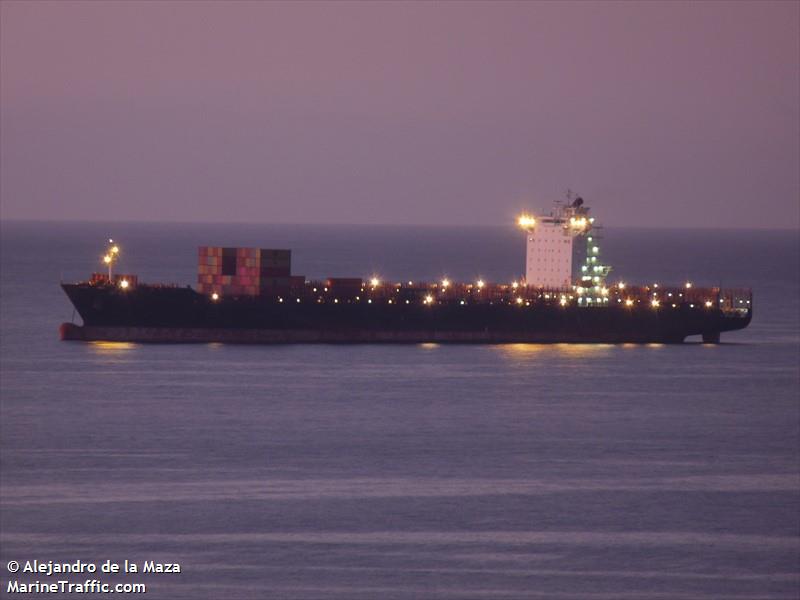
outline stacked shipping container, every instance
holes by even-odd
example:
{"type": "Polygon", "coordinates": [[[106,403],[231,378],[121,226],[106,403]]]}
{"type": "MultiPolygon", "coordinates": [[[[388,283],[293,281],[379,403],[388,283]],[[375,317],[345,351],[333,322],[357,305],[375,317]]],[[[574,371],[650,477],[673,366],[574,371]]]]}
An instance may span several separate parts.
{"type": "Polygon", "coordinates": [[[223,295],[278,295],[288,293],[292,285],[297,285],[299,279],[304,283],[304,277],[291,277],[291,251],[278,249],[238,248],[212,247],[202,246],[198,252],[198,292],[205,294],[217,293],[223,295]]]}

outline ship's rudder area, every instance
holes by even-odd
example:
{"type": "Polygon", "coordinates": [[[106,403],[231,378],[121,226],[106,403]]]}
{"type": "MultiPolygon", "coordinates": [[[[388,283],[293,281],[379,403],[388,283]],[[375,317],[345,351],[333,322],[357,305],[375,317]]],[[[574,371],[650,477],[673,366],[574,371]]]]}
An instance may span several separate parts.
{"type": "Polygon", "coordinates": [[[746,328],[750,323],[752,319],[752,307],[746,311],[739,311],[732,314],[719,311],[711,321],[703,323],[698,331],[692,331],[686,336],[700,335],[703,344],[717,344],[721,343],[721,333],[735,331],[746,328]]]}

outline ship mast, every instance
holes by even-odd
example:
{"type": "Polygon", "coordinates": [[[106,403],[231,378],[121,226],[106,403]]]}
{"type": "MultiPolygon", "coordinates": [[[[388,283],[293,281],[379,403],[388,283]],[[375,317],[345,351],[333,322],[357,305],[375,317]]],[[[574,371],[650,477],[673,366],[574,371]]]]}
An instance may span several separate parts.
{"type": "Polygon", "coordinates": [[[110,284],[113,281],[112,274],[112,269],[113,265],[118,259],[120,250],[118,246],[114,243],[113,239],[109,238],[108,242],[109,246],[105,254],[102,259],[104,264],[107,265],[108,271],[108,280],[110,284]]]}

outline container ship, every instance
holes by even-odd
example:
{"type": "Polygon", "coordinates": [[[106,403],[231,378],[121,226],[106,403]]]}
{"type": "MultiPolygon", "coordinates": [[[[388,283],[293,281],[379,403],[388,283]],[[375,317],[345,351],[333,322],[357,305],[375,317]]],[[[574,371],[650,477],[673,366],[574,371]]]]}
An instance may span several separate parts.
{"type": "Polygon", "coordinates": [[[609,283],[610,267],[601,261],[598,226],[581,198],[569,198],[545,215],[520,215],[518,223],[526,238],[526,276],[508,283],[438,281],[434,282],[386,282],[377,278],[341,277],[312,280],[291,273],[291,250],[201,246],[198,251],[198,279],[196,288],[140,282],[137,276],[112,272],[121,252],[111,239],[103,261],[108,271],[93,274],[87,282],[61,284],[84,324],[62,323],[59,334],[63,340],[187,343],[619,343],[680,343],[695,335],[707,343],[719,343],[721,333],[745,328],[752,321],[752,290],[694,286],[688,282],[677,285],[633,285],[620,281],[609,283]]]}

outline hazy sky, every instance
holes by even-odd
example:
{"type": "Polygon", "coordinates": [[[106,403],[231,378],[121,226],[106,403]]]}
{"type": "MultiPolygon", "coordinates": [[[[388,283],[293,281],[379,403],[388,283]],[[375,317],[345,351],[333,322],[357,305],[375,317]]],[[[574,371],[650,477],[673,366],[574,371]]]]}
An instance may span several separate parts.
{"type": "Polygon", "coordinates": [[[343,3],[191,2],[0,2],[0,217],[5,218],[353,223],[501,224],[523,209],[545,208],[569,187],[580,192],[607,226],[800,227],[800,2],[762,2],[343,3]]]}

